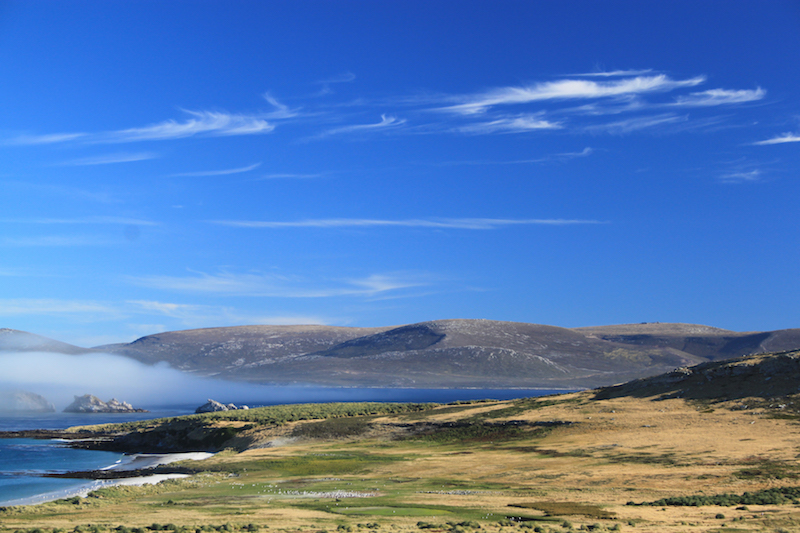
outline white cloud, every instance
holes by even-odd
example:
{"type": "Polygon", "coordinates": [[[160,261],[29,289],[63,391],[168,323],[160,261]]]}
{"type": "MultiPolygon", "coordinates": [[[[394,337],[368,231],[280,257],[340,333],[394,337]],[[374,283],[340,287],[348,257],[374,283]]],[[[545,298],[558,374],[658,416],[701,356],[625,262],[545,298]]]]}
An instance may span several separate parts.
{"type": "Polygon", "coordinates": [[[715,89],[699,92],[692,93],[687,96],[677,96],[674,106],[694,106],[699,107],[743,103],[762,99],[767,92],[760,87],[754,90],[737,90],[715,89]]]}
{"type": "Polygon", "coordinates": [[[265,100],[277,109],[262,118],[277,119],[283,119],[292,118],[298,115],[299,111],[291,109],[280,102],[269,93],[263,93],[262,95],[265,100]]]}
{"type": "Polygon", "coordinates": [[[660,115],[637,117],[603,124],[588,126],[585,129],[590,132],[598,131],[602,131],[614,134],[624,134],[639,130],[670,124],[674,124],[688,121],[688,116],[681,116],[673,114],[660,114],[660,115]]]}
{"type": "MultiPolygon", "coordinates": [[[[232,308],[203,305],[192,305],[146,300],[136,300],[127,302],[135,312],[146,314],[154,313],[178,320],[186,327],[218,327],[222,324],[255,325],[291,325],[304,324],[323,325],[329,322],[317,316],[288,314],[282,315],[263,315],[242,313],[232,308]]],[[[167,327],[163,325],[151,326],[149,330],[142,330],[146,335],[158,331],[165,331],[167,327]]]]}
{"type": "Polygon", "coordinates": [[[500,118],[495,120],[475,123],[455,128],[455,131],[463,133],[485,134],[492,133],[515,133],[539,130],[552,129],[558,129],[562,128],[562,124],[540,119],[541,113],[530,115],[522,115],[510,118],[500,118]]]}
{"type": "Polygon", "coordinates": [[[216,176],[229,175],[249,172],[259,167],[262,164],[259,162],[245,167],[221,170],[203,171],[187,172],[172,174],[169,176],[178,177],[201,177],[216,176]]]}
{"type": "Polygon", "coordinates": [[[524,225],[566,225],[589,224],[600,224],[604,222],[593,220],[571,219],[505,219],[483,218],[468,218],[452,219],[444,218],[442,219],[417,219],[395,220],[373,219],[312,219],[296,221],[245,221],[225,220],[211,221],[211,223],[233,227],[248,228],[331,228],[354,227],[401,227],[447,229],[462,229],[481,230],[498,229],[505,226],[524,225]]]}
{"type": "Polygon", "coordinates": [[[323,137],[340,134],[358,132],[378,130],[397,127],[405,123],[406,119],[398,119],[392,116],[388,116],[385,114],[381,114],[381,121],[377,123],[367,124],[359,124],[340,127],[327,130],[316,137],[323,137]]]}
{"type": "Polygon", "coordinates": [[[760,181],[762,173],[759,169],[756,169],[748,171],[737,171],[724,174],[719,177],[719,180],[724,183],[747,183],[760,181]]]}
{"type": "Polygon", "coordinates": [[[101,156],[82,158],[64,162],[63,165],[87,166],[133,162],[148,160],[158,157],[156,153],[144,152],[142,153],[128,153],[112,154],[101,156]]]}
{"type": "Polygon", "coordinates": [[[200,134],[205,134],[217,136],[229,136],[268,133],[274,130],[274,126],[262,118],[253,115],[231,114],[221,112],[201,111],[184,111],[192,117],[182,122],[168,120],[154,125],[111,132],[105,136],[106,140],[117,142],[122,142],[175,139],[189,137],[200,134]]]}
{"type": "Polygon", "coordinates": [[[587,80],[561,80],[520,87],[503,87],[481,94],[462,97],[463,103],[443,108],[446,110],[466,114],[483,113],[493,106],[502,105],[522,104],[540,101],[567,99],[588,99],[625,96],[658,91],[667,91],[682,87],[695,86],[705,81],[705,77],[698,77],[686,80],[672,80],[665,75],[641,76],[616,81],[602,82],[587,80]]]}
{"type": "Polygon", "coordinates": [[[82,224],[105,225],[131,225],[154,226],[159,224],[149,220],[112,216],[92,216],[90,217],[68,218],[63,219],[55,218],[40,218],[18,219],[0,219],[3,223],[12,223],[54,225],[75,225],[82,224]]]}
{"type": "Polygon", "coordinates": [[[497,160],[476,160],[448,161],[433,164],[440,166],[471,165],[506,165],[533,164],[567,160],[576,158],[587,157],[595,152],[591,147],[587,147],[579,152],[567,152],[548,155],[541,157],[529,159],[505,160],[507,161],[497,160]]]}
{"type": "Polygon", "coordinates": [[[263,176],[257,179],[265,180],[274,179],[307,179],[323,177],[325,175],[321,173],[313,174],[287,173],[276,173],[272,174],[268,174],[263,176]]]}
{"type": "Polygon", "coordinates": [[[351,72],[344,72],[339,74],[323,80],[318,81],[317,83],[325,85],[329,84],[338,83],[348,83],[354,81],[357,77],[351,72]]]}
{"type": "Polygon", "coordinates": [[[117,315],[118,310],[101,302],[70,300],[18,298],[20,299],[0,299],[0,316],[41,315],[64,315],[71,316],[83,314],[89,314],[98,316],[117,315]]]}
{"type": "Polygon", "coordinates": [[[783,134],[767,140],[759,141],[752,144],[757,145],[770,145],[787,143],[800,142],[800,134],[790,133],[792,132],[788,132],[783,134]]]}
{"type": "Polygon", "coordinates": [[[51,144],[67,142],[79,139],[87,136],[89,134],[83,133],[61,133],[59,134],[25,135],[23,135],[7,140],[5,144],[22,145],[34,145],[51,144]]]}
{"type": "Polygon", "coordinates": [[[315,281],[301,278],[268,274],[241,274],[223,273],[215,274],[197,273],[191,276],[154,276],[129,278],[130,282],[136,285],[163,290],[205,294],[236,295],[258,297],[302,298],[354,297],[358,296],[369,297],[406,288],[425,286],[429,283],[423,276],[396,274],[372,275],[362,279],[328,280],[315,281]]]}
{"type": "Polygon", "coordinates": [[[590,147],[586,147],[580,152],[568,152],[564,153],[556,154],[552,157],[564,158],[568,158],[585,157],[591,155],[595,151],[590,147]]]}
{"type": "Polygon", "coordinates": [[[31,191],[36,194],[41,194],[56,197],[61,202],[66,202],[67,199],[76,199],[80,201],[89,201],[107,204],[116,204],[121,203],[121,200],[106,192],[93,189],[84,189],[59,185],[55,185],[28,181],[15,181],[10,180],[2,182],[6,191],[12,187],[26,191],[31,191]]]}
{"type": "Polygon", "coordinates": [[[654,69],[644,69],[640,70],[626,70],[604,71],[575,74],[569,76],[577,77],[619,77],[638,76],[652,73],[654,69]]]}

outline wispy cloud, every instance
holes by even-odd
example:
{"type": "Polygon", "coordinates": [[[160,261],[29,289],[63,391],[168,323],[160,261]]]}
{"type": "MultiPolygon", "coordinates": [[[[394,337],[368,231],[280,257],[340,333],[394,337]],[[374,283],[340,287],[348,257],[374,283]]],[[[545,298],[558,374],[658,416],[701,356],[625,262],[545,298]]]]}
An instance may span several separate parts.
{"type": "Polygon", "coordinates": [[[339,127],[327,130],[316,136],[319,137],[325,137],[335,135],[358,132],[362,132],[380,130],[391,128],[395,128],[402,125],[406,122],[406,119],[399,119],[395,117],[384,114],[381,114],[381,121],[377,123],[365,124],[358,124],[339,127]]]}
{"type": "Polygon", "coordinates": [[[268,174],[260,177],[259,180],[284,179],[306,179],[319,178],[324,176],[326,174],[320,173],[311,174],[293,173],[275,173],[271,174],[268,174]]]}
{"type": "Polygon", "coordinates": [[[112,132],[105,136],[107,141],[118,142],[177,139],[203,134],[215,136],[230,136],[269,133],[276,127],[258,116],[207,111],[185,111],[185,112],[192,117],[183,121],[169,120],[152,125],[139,128],[133,128],[112,132]]]}
{"type": "Polygon", "coordinates": [[[28,135],[21,135],[11,139],[6,140],[4,144],[19,145],[38,145],[62,143],[77,140],[89,135],[86,133],[60,133],[56,134],[28,135]]]}
{"type": "Polygon", "coordinates": [[[355,74],[348,72],[344,72],[340,74],[326,79],[320,80],[315,83],[321,86],[320,91],[314,95],[319,97],[331,94],[334,92],[330,85],[345,83],[349,83],[355,80],[356,78],[355,74]]]}
{"type": "Polygon", "coordinates": [[[510,160],[473,160],[451,161],[432,163],[438,166],[477,165],[508,165],[531,164],[536,164],[557,161],[563,161],[576,158],[587,157],[595,152],[591,147],[587,147],[579,152],[568,152],[553,154],[535,158],[510,160]]]}
{"type": "Polygon", "coordinates": [[[767,92],[759,87],[754,90],[737,90],[715,89],[699,92],[695,92],[685,96],[677,96],[674,105],[678,106],[697,107],[712,106],[734,104],[749,102],[763,99],[767,92]]]}
{"type": "Polygon", "coordinates": [[[0,299],[0,316],[39,315],[77,315],[90,314],[99,316],[106,315],[118,315],[118,310],[111,306],[100,302],[72,300],[46,299],[18,298],[20,299],[0,299]]]}
{"type": "Polygon", "coordinates": [[[732,184],[741,183],[748,183],[760,181],[763,173],[758,168],[753,170],[745,171],[738,171],[726,173],[719,176],[719,181],[723,183],[728,183],[732,184]]]}
{"type": "Polygon", "coordinates": [[[621,77],[638,76],[652,73],[654,69],[643,69],[639,70],[625,70],[603,71],[575,74],[569,75],[572,77],[621,77]]]}
{"type": "MultiPolygon", "coordinates": [[[[289,314],[279,315],[264,315],[243,313],[234,308],[224,306],[198,305],[184,304],[146,300],[135,300],[126,302],[130,310],[138,314],[159,315],[178,320],[184,327],[218,327],[222,324],[253,325],[323,325],[330,322],[318,316],[289,314]]],[[[144,335],[166,330],[166,326],[160,325],[142,329],[144,335]]]]}
{"type": "Polygon", "coordinates": [[[638,117],[596,125],[587,126],[585,129],[589,132],[605,132],[613,134],[624,134],[636,131],[670,124],[674,124],[688,121],[688,116],[684,115],[666,114],[638,117]]]}
{"type": "Polygon", "coordinates": [[[261,166],[261,162],[260,162],[244,167],[231,169],[219,170],[204,171],[186,172],[171,174],[172,177],[202,177],[219,176],[236,174],[249,172],[261,166]]]}
{"type": "Polygon", "coordinates": [[[155,226],[159,224],[149,220],[132,218],[115,216],[91,216],[89,217],[67,218],[10,218],[0,219],[4,223],[36,224],[73,225],[83,224],[106,225],[128,225],[155,226]]]}
{"type": "Polygon", "coordinates": [[[353,82],[356,78],[355,74],[351,72],[343,72],[339,74],[319,81],[317,83],[325,85],[328,84],[342,83],[346,83],[353,82]]]}
{"type": "Polygon", "coordinates": [[[546,225],[555,226],[589,224],[603,224],[604,222],[595,220],[573,219],[506,219],[484,218],[470,218],[450,219],[418,219],[396,220],[368,219],[313,219],[297,221],[246,221],[224,220],[211,221],[211,223],[232,227],[249,228],[324,228],[371,227],[397,227],[420,228],[486,230],[497,229],[508,226],[533,225],[546,225]]]}
{"type": "Polygon", "coordinates": [[[338,280],[311,280],[296,276],[283,276],[271,274],[253,273],[238,274],[228,273],[209,274],[200,272],[189,276],[152,276],[128,278],[130,282],[136,285],[157,289],[191,293],[261,297],[296,298],[363,297],[372,297],[405,289],[428,285],[430,280],[418,274],[375,274],[362,278],[338,280]]]}
{"type": "Polygon", "coordinates": [[[159,156],[151,152],[142,152],[140,153],[122,153],[76,159],[68,161],[62,163],[62,165],[75,166],[87,166],[135,162],[153,159],[159,156]]]}
{"type": "Polygon", "coordinates": [[[800,142],[800,134],[792,133],[793,132],[788,132],[781,135],[766,140],[760,141],[753,143],[755,145],[770,145],[787,143],[800,142]]]}
{"type": "Polygon", "coordinates": [[[571,79],[540,83],[528,86],[499,88],[480,94],[461,97],[462,103],[445,107],[444,110],[470,115],[485,112],[493,106],[521,104],[551,100],[578,99],[588,99],[625,96],[660,91],[667,91],[683,87],[695,86],[704,82],[706,77],[697,77],[686,80],[673,80],[663,75],[641,76],[619,80],[604,82],[589,80],[579,80],[571,79]]]}
{"type": "Polygon", "coordinates": [[[552,122],[541,119],[542,113],[528,115],[521,115],[516,117],[506,118],[500,118],[490,121],[473,123],[455,128],[456,132],[479,134],[500,133],[516,133],[529,131],[553,129],[559,129],[563,127],[560,123],[552,122]]]}
{"type": "Polygon", "coordinates": [[[298,116],[300,110],[292,109],[280,102],[268,92],[262,94],[263,98],[275,108],[275,110],[267,116],[263,117],[269,119],[286,119],[298,116]]]}

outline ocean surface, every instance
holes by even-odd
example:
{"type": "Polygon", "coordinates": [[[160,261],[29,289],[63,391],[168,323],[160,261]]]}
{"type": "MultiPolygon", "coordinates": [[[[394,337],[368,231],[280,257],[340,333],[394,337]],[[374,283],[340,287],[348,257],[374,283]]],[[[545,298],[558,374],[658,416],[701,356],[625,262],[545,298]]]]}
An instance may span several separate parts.
{"type": "MultiPolygon", "coordinates": [[[[58,440],[0,439],[0,506],[41,501],[78,494],[99,487],[101,482],[40,477],[47,473],[101,469],[132,459],[119,453],[71,449],[58,440]]],[[[308,398],[297,397],[295,388],[291,403],[349,401],[416,402],[447,403],[460,400],[493,399],[502,400],[551,394],[564,391],[533,389],[308,389],[308,398]]],[[[11,416],[0,415],[0,431],[13,431],[37,429],[64,429],[72,426],[133,421],[191,414],[197,405],[143,406],[150,413],[110,414],[57,413],[11,416]]],[[[249,399],[233,403],[255,407],[289,402],[279,401],[281,394],[264,401],[249,399]]]]}

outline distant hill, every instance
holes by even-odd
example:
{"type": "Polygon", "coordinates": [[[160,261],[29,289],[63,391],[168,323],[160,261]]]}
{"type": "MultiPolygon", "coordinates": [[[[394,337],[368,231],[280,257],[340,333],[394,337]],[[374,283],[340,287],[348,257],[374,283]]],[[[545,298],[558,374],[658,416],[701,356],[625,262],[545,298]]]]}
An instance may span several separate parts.
{"type": "Polygon", "coordinates": [[[0,328],[0,352],[51,352],[67,354],[82,354],[91,352],[94,350],[79,347],[23,331],[5,328],[0,328]]]}
{"type": "Polygon", "coordinates": [[[356,328],[321,326],[250,326],[188,330],[146,336],[131,343],[103,346],[94,349],[129,357],[151,364],[162,361],[187,372],[227,379],[261,383],[367,387],[389,387],[578,388],[604,386],[671,371],[679,367],[752,354],[800,348],[800,329],[741,333],[701,325],[652,323],[568,329],[542,325],[484,320],[440,320],[396,327],[356,328]]]}
{"type": "Polygon", "coordinates": [[[573,329],[534,324],[483,320],[441,320],[394,327],[356,328],[311,325],[222,327],[169,332],[146,336],[131,343],[82,348],[18,330],[0,329],[0,354],[4,351],[54,352],[72,354],[104,352],[132,358],[147,364],[167,362],[171,367],[198,375],[265,384],[304,384],[324,386],[445,388],[452,387],[503,388],[589,388],[605,386],[672,371],[676,368],[759,353],[800,349],[800,329],[741,333],[701,325],[648,323],[578,328],[573,329]]]}

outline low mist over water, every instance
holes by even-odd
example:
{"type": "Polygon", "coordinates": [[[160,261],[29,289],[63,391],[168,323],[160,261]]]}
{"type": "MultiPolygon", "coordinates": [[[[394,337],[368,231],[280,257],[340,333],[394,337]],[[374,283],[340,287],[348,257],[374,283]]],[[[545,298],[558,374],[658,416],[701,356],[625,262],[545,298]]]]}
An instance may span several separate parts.
{"type": "Polygon", "coordinates": [[[393,401],[446,402],[465,399],[505,399],[544,394],[542,390],[425,389],[331,388],[299,385],[295,386],[271,386],[219,380],[191,375],[162,364],[150,366],[125,357],[107,354],[68,355],[64,354],[27,352],[3,354],[0,358],[3,370],[0,379],[0,391],[22,390],[39,394],[54,404],[59,412],[73,401],[76,395],[92,394],[106,401],[113,398],[129,402],[135,407],[146,408],[169,405],[200,405],[210,398],[227,403],[258,405],[311,402],[340,401],[393,401]]]}

